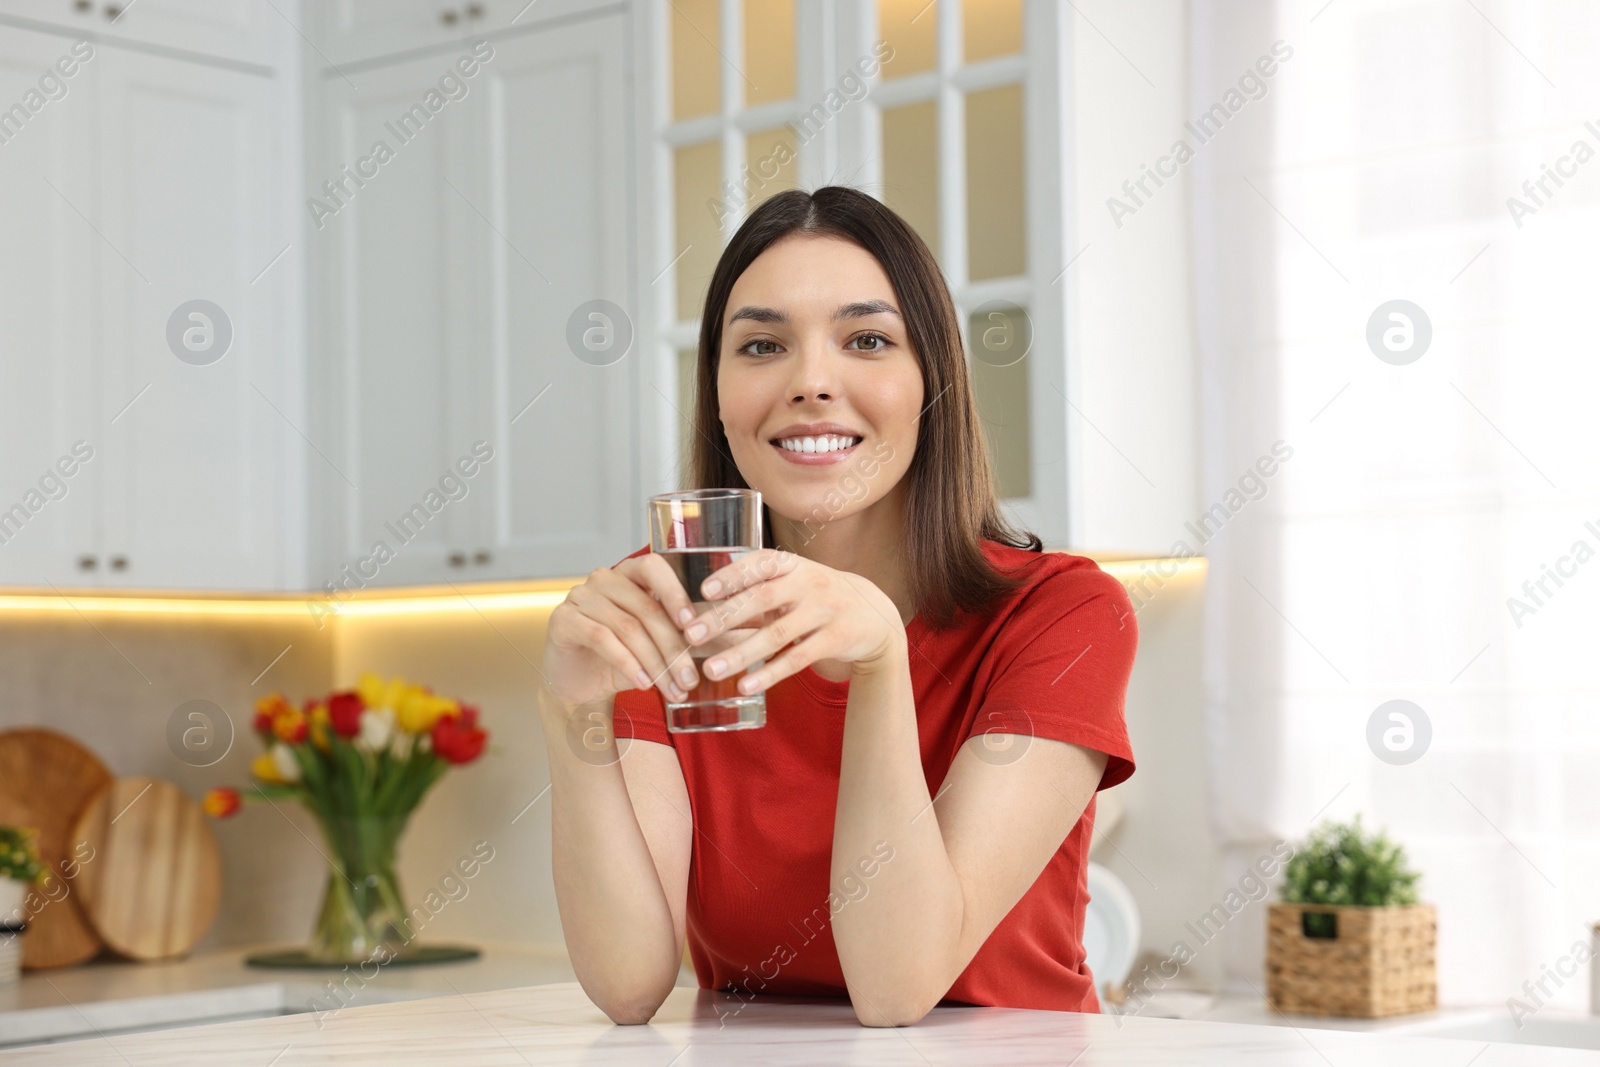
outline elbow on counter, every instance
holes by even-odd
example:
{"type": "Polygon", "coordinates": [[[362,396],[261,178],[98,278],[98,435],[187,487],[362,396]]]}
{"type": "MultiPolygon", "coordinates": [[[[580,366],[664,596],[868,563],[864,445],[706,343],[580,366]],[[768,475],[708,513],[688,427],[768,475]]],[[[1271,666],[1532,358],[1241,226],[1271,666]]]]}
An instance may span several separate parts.
{"type": "Polygon", "coordinates": [[[647,1023],[652,1019],[672,990],[676,977],[675,972],[665,983],[655,982],[645,985],[604,989],[592,989],[585,985],[585,991],[596,1006],[616,1025],[639,1025],[647,1023]]]}
{"type": "Polygon", "coordinates": [[[894,1027],[914,1025],[922,1020],[936,1005],[940,996],[922,997],[914,995],[884,993],[874,997],[852,989],[850,994],[853,1008],[860,1023],[868,1027],[894,1027]]]}

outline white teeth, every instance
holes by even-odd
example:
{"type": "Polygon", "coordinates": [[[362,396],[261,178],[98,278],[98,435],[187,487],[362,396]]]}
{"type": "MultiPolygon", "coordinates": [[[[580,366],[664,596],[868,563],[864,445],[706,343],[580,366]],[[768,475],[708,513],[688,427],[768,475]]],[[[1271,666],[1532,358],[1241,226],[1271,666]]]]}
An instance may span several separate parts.
{"type": "Polygon", "coordinates": [[[860,439],[852,436],[825,435],[816,437],[798,437],[778,440],[779,445],[787,451],[810,453],[823,453],[844,450],[858,443],[860,439]]]}

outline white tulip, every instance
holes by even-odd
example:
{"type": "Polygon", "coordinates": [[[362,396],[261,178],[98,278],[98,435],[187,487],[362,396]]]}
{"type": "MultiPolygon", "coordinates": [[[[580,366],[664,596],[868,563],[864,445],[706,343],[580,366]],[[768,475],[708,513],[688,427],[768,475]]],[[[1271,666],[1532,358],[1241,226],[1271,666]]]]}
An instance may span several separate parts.
{"type": "Polygon", "coordinates": [[[301,768],[299,762],[290,748],[281,742],[276,742],[269,750],[279,777],[289,783],[298,782],[301,778],[301,768]]]}
{"type": "Polygon", "coordinates": [[[359,722],[359,733],[356,739],[357,747],[367,751],[378,751],[388,746],[395,720],[394,710],[387,708],[363,710],[359,722]]]}

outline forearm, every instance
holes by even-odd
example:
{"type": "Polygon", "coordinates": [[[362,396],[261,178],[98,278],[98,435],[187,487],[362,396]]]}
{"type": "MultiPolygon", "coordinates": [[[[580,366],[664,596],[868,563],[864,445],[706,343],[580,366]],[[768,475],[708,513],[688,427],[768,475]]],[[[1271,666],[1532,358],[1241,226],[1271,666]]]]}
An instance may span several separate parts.
{"type": "Polygon", "coordinates": [[[948,857],[921,764],[915,710],[906,651],[903,646],[886,663],[852,674],[845,721],[830,878],[835,891],[848,876],[862,881],[856,862],[872,855],[875,843],[884,842],[893,849],[893,860],[881,866],[860,898],[849,901],[832,919],[841,966],[859,1018],[868,1025],[895,1025],[916,1021],[940,998],[956,976],[950,971],[960,937],[964,908],[961,889],[948,857]]]}
{"type": "Polygon", "coordinates": [[[613,739],[608,749],[568,742],[583,729],[599,730],[602,723],[588,723],[582,713],[593,709],[564,706],[547,692],[541,692],[540,705],[551,783],[553,875],[564,936],[574,971],[587,994],[616,1022],[646,1022],[670,991],[678,973],[681,951],[670,907],[657,868],[632,805],[613,739]],[[581,728],[570,724],[577,715],[581,728]]]}

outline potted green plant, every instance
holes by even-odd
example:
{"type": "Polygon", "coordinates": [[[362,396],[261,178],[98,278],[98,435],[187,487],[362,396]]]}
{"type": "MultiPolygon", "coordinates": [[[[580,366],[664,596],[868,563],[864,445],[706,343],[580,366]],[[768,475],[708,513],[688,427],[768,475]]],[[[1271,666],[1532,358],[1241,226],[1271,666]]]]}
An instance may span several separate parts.
{"type": "Polygon", "coordinates": [[[1436,914],[1432,905],[1419,903],[1416,885],[1421,875],[1410,867],[1402,848],[1381,831],[1364,832],[1359,815],[1350,823],[1323,822],[1286,864],[1281,903],[1270,905],[1268,916],[1267,997],[1276,1009],[1288,1013],[1376,1018],[1427,1010],[1436,1006],[1436,914]]]}
{"type": "Polygon", "coordinates": [[[16,980],[20,972],[21,950],[19,935],[25,926],[25,902],[29,890],[39,879],[44,869],[37,848],[36,832],[28,828],[0,825],[0,985],[16,980]]]}

